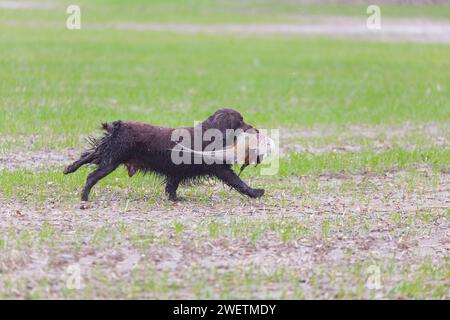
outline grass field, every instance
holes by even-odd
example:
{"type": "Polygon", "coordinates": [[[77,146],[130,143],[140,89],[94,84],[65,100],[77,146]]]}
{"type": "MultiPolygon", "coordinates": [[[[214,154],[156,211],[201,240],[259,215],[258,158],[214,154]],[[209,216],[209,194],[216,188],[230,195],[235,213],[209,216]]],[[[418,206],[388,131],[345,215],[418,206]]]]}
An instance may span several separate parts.
{"type": "MultiPolygon", "coordinates": [[[[113,22],[228,23],[293,23],[318,16],[365,16],[365,7],[352,5],[298,5],[292,1],[133,1],[80,1],[82,12],[82,30],[65,30],[65,1],[53,1],[48,8],[0,9],[0,269],[0,298],[331,298],[450,298],[450,186],[450,45],[444,44],[399,43],[272,35],[209,35],[112,29],[106,26],[113,22]],[[233,106],[258,128],[280,129],[281,166],[276,176],[261,176],[257,167],[243,173],[249,184],[266,188],[266,195],[260,200],[250,200],[213,181],[180,190],[186,201],[174,204],[166,200],[161,179],[150,175],[128,178],[123,168],[100,182],[92,192],[92,209],[83,211],[79,209],[79,194],[90,167],[65,177],[61,169],[84,149],[87,134],[100,134],[99,123],[118,119],[172,126],[190,126],[222,106],[233,106]],[[81,289],[74,289],[66,284],[73,266],[81,269],[81,289]],[[375,275],[378,287],[367,287],[375,275]]],[[[390,18],[450,19],[450,6],[384,5],[381,12],[390,18]]]]}
{"type": "MultiPolygon", "coordinates": [[[[75,3],[84,8],[85,21],[89,23],[100,22],[127,21],[141,21],[189,23],[189,22],[213,24],[222,23],[290,23],[313,19],[320,16],[337,16],[360,17],[366,15],[367,6],[372,3],[355,5],[349,1],[342,3],[324,3],[320,1],[299,1],[283,0],[279,1],[271,0],[255,0],[237,1],[215,0],[173,0],[169,1],[159,0],[136,0],[130,3],[123,0],[98,0],[94,1],[80,0],[75,3]]],[[[383,15],[388,18],[432,18],[446,20],[450,20],[450,10],[443,0],[441,4],[433,5],[419,4],[410,6],[398,4],[381,2],[383,15]]],[[[54,22],[61,18],[61,14],[67,6],[74,3],[70,1],[60,1],[47,1],[40,10],[16,10],[19,12],[2,12],[4,18],[14,21],[19,17],[36,21],[54,22]],[[59,7],[63,10],[53,10],[59,7]]]]}

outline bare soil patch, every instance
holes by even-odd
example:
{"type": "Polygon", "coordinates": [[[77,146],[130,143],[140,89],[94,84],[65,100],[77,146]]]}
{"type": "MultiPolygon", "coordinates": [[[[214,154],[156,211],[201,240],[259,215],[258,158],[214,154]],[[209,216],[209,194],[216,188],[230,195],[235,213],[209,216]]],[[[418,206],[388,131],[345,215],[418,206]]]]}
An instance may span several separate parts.
{"type": "Polygon", "coordinates": [[[374,30],[368,29],[366,25],[366,17],[357,18],[349,17],[313,17],[307,16],[298,18],[302,23],[296,24],[225,24],[219,25],[160,23],[119,22],[110,24],[106,27],[123,30],[184,33],[199,33],[215,35],[220,34],[261,35],[276,35],[321,36],[367,40],[396,41],[450,43],[450,23],[445,21],[438,21],[422,19],[383,19],[380,29],[374,30]]]}
{"type": "MultiPolygon", "coordinates": [[[[450,22],[443,20],[419,19],[382,18],[381,28],[375,30],[367,28],[366,22],[367,16],[362,15],[360,18],[350,17],[314,16],[297,16],[297,23],[279,23],[237,24],[233,23],[223,24],[166,23],[152,22],[140,22],[124,21],[101,24],[85,23],[82,29],[101,30],[107,30],[111,29],[141,32],[165,32],[187,34],[228,35],[249,36],[278,36],[276,35],[311,37],[326,37],[359,40],[364,41],[413,42],[422,43],[450,43],[450,22]]],[[[32,20],[24,22],[24,21],[4,20],[5,24],[31,28],[61,28],[61,24],[47,21],[32,20]]],[[[28,7],[19,6],[18,9],[23,9],[28,7]]]]}
{"type": "Polygon", "coordinates": [[[415,175],[403,172],[313,178],[303,177],[275,185],[262,201],[252,201],[237,195],[213,196],[207,202],[191,197],[177,204],[165,202],[149,204],[142,200],[117,199],[103,204],[101,200],[94,200],[92,210],[79,210],[77,204],[61,204],[49,207],[42,203],[31,203],[0,199],[0,231],[3,236],[0,253],[1,264],[0,291],[6,297],[22,297],[33,296],[59,298],[65,297],[86,298],[116,297],[149,298],[195,298],[199,297],[276,298],[284,297],[329,298],[355,296],[369,298],[373,292],[365,288],[368,276],[367,267],[376,266],[381,272],[381,288],[375,291],[377,297],[417,297],[400,289],[403,285],[420,280],[424,283],[423,297],[431,297],[432,293],[448,299],[448,279],[440,268],[447,269],[450,250],[450,223],[448,219],[450,192],[448,188],[449,174],[435,174],[425,168],[415,175]],[[67,268],[74,265],[81,267],[83,288],[77,290],[66,289],[67,268]],[[303,186],[303,192],[296,191],[296,186],[303,186]],[[428,274],[429,263],[435,267],[428,274]]]}
{"type": "Polygon", "coordinates": [[[63,166],[76,159],[80,152],[72,150],[60,150],[56,151],[44,150],[39,151],[33,151],[29,152],[21,151],[17,151],[13,153],[4,155],[0,155],[0,170],[4,169],[13,170],[21,168],[31,169],[42,168],[48,168],[58,166],[63,166]]]}
{"type": "Polygon", "coordinates": [[[0,9],[11,10],[46,10],[51,9],[56,7],[58,6],[54,3],[46,1],[42,2],[42,1],[38,2],[34,1],[19,0],[9,1],[2,1],[4,0],[0,1],[0,9]]]}

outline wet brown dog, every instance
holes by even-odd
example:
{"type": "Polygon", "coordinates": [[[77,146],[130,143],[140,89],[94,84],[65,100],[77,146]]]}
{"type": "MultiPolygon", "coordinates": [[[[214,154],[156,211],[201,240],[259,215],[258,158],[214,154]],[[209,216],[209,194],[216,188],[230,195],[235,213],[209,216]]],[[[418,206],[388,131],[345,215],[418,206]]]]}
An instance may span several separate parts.
{"type": "MultiPolygon", "coordinates": [[[[172,140],[175,128],[160,127],[141,123],[116,121],[117,122],[103,124],[103,128],[107,133],[100,139],[90,139],[92,147],[81,155],[80,159],[65,168],[64,174],[73,173],[84,164],[95,164],[98,168],[88,175],[81,197],[82,201],[88,201],[89,194],[93,186],[100,180],[112,172],[120,165],[126,165],[130,178],[138,171],[147,172],[153,172],[165,176],[166,185],[165,190],[170,200],[178,200],[176,192],[180,183],[195,180],[202,177],[216,177],[239,192],[253,198],[259,198],[264,194],[264,190],[251,188],[234,173],[229,163],[208,163],[203,160],[199,163],[187,163],[175,164],[171,156],[177,142],[172,140]]],[[[211,129],[219,130],[223,135],[223,146],[226,147],[228,142],[225,138],[230,130],[254,131],[258,133],[258,130],[245,123],[240,113],[232,109],[219,109],[206,120],[199,124],[201,132],[211,129]]],[[[181,128],[194,136],[194,127],[190,128],[181,128]]],[[[202,149],[208,145],[208,141],[202,141],[202,149]]],[[[192,144],[187,147],[194,149],[194,145],[192,144]]]]}

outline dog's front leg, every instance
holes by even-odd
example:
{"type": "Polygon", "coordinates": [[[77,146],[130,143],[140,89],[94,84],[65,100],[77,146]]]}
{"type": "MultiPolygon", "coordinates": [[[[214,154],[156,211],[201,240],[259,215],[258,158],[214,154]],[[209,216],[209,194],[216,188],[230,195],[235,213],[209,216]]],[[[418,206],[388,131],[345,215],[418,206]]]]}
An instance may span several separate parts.
{"type": "Polygon", "coordinates": [[[176,192],[178,187],[180,183],[180,179],[175,177],[167,177],[166,181],[166,185],[165,189],[166,193],[171,201],[178,201],[181,199],[177,197],[176,192]]]}
{"type": "Polygon", "coordinates": [[[255,189],[250,187],[243,181],[239,177],[239,176],[234,173],[231,168],[224,167],[219,169],[215,173],[216,176],[225,183],[239,192],[248,196],[252,198],[258,198],[264,195],[264,189],[255,189]]]}

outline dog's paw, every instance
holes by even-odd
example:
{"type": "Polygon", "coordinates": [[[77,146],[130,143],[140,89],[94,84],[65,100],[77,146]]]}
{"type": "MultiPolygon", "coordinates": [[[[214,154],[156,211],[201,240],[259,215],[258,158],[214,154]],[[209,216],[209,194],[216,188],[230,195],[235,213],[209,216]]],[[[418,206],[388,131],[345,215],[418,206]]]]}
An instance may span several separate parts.
{"type": "Polygon", "coordinates": [[[263,196],[265,192],[265,190],[263,189],[253,189],[250,195],[253,198],[259,198],[263,196]]]}
{"type": "Polygon", "coordinates": [[[74,172],[74,170],[72,166],[73,165],[68,165],[70,166],[65,167],[63,173],[65,174],[69,174],[73,172],[74,172]]]}
{"type": "Polygon", "coordinates": [[[90,204],[86,201],[82,201],[80,205],[80,209],[82,210],[86,210],[90,208],[91,207],[90,204]]]}
{"type": "Polygon", "coordinates": [[[173,202],[180,202],[184,200],[184,198],[182,197],[174,196],[170,196],[168,199],[173,202]]]}

